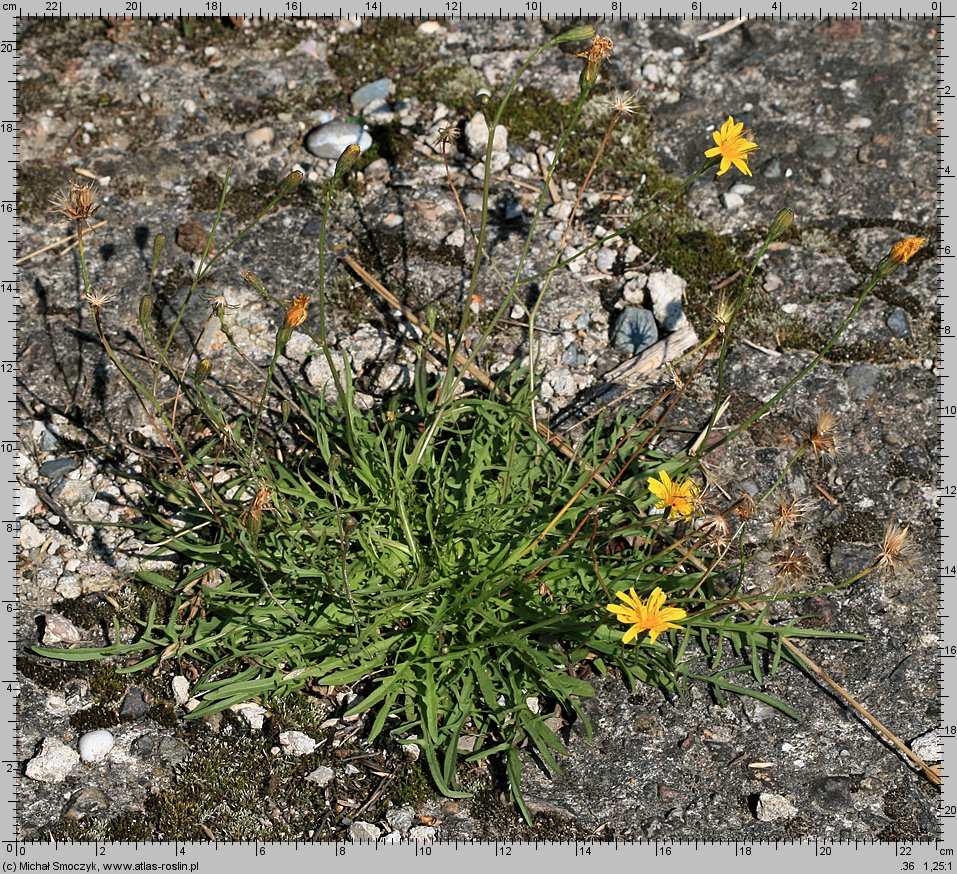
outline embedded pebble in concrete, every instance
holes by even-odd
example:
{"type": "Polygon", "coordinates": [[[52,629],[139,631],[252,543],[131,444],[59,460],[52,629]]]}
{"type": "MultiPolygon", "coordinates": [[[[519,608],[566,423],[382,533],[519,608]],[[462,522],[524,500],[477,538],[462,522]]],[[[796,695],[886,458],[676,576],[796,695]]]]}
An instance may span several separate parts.
{"type": "Polygon", "coordinates": [[[333,121],[315,128],[306,136],[305,146],[308,151],[317,157],[329,159],[338,159],[346,148],[351,145],[357,144],[363,153],[372,145],[372,138],[368,131],[356,124],[339,121],[333,121]]]}
{"type": "Polygon", "coordinates": [[[81,633],[73,623],[61,614],[49,613],[44,616],[44,631],[42,643],[48,646],[60,643],[73,644],[78,643],[81,638],[81,633]]]}
{"type": "Polygon", "coordinates": [[[100,761],[106,757],[115,744],[115,740],[111,732],[105,729],[99,729],[83,734],[79,740],[79,754],[82,761],[89,763],[100,761]]]}
{"type": "Polygon", "coordinates": [[[42,783],[61,783],[80,760],[80,756],[72,749],[57,739],[52,737],[44,739],[39,753],[26,764],[25,773],[28,778],[42,783]]]}
{"type": "Polygon", "coordinates": [[[658,339],[658,333],[653,314],[648,310],[638,307],[629,306],[622,309],[615,324],[611,337],[611,342],[614,348],[620,352],[633,356],[654,344],[658,339]]]}
{"type": "Polygon", "coordinates": [[[302,756],[309,755],[315,751],[316,745],[316,741],[301,731],[287,731],[280,733],[279,740],[281,749],[284,754],[294,756],[302,756]]]}
{"type": "Polygon", "coordinates": [[[370,82],[356,90],[350,97],[350,102],[353,110],[356,114],[360,114],[371,104],[388,99],[393,87],[392,81],[387,77],[370,82]]]}
{"type": "Polygon", "coordinates": [[[319,787],[324,787],[330,783],[334,776],[334,772],[329,768],[325,766],[320,766],[304,777],[307,782],[316,783],[319,787]]]}
{"type": "Polygon", "coordinates": [[[350,840],[355,842],[368,841],[374,841],[378,839],[382,833],[381,829],[373,824],[362,821],[353,822],[349,829],[349,836],[350,840]]]}
{"type": "Polygon", "coordinates": [[[275,138],[275,131],[270,127],[261,127],[247,132],[244,136],[244,142],[248,149],[255,149],[264,148],[272,145],[275,138]]]}
{"type": "Polygon", "coordinates": [[[672,332],[687,324],[687,318],[683,309],[683,295],[687,285],[686,281],[680,276],[670,271],[656,272],[649,275],[647,285],[647,290],[650,297],[653,311],[656,319],[665,332],[672,332]]]}
{"type": "Polygon", "coordinates": [[[756,818],[763,822],[773,822],[784,819],[791,819],[798,813],[797,809],[786,797],[773,793],[761,793],[756,804],[756,818]]]}

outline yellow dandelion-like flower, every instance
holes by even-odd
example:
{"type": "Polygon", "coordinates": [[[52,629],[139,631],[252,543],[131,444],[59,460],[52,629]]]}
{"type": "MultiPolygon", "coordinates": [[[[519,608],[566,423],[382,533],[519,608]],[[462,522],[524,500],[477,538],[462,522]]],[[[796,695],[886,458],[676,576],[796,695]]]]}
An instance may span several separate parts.
{"type": "Polygon", "coordinates": [[[928,238],[915,237],[913,238],[907,238],[896,243],[892,247],[890,253],[890,258],[901,264],[905,264],[919,251],[928,243],[928,238]]]}
{"type": "Polygon", "coordinates": [[[679,483],[672,480],[666,471],[660,471],[658,480],[651,476],[648,481],[648,488],[659,500],[655,508],[669,510],[668,518],[672,519],[676,517],[688,518],[694,513],[699,493],[697,486],[691,481],[679,483]]]}
{"type": "Polygon", "coordinates": [[[660,587],[653,590],[644,603],[637,595],[633,587],[627,592],[619,592],[615,594],[625,605],[610,604],[605,608],[616,615],[618,620],[631,626],[624,634],[622,643],[629,643],[642,632],[647,631],[651,642],[655,642],[659,634],[667,630],[681,628],[675,623],[687,617],[687,612],[680,608],[663,606],[667,597],[660,587]]]}
{"type": "Polygon", "coordinates": [[[720,165],[717,175],[722,175],[733,165],[745,175],[753,176],[747,162],[750,152],[759,148],[757,144],[745,138],[751,131],[744,131],[744,122],[735,123],[734,117],[729,116],[727,121],[721,126],[720,130],[712,132],[716,146],[705,151],[705,156],[711,158],[720,157],[720,165]]]}

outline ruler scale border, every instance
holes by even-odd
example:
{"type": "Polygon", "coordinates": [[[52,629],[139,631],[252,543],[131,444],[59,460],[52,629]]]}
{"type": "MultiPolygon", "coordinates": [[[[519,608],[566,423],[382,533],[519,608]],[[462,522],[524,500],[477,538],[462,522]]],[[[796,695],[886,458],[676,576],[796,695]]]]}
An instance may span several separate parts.
{"type": "MultiPolygon", "coordinates": [[[[184,11],[151,10],[149,0],[120,0],[89,13],[78,0],[0,1],[0,66],[14,118],[0,119],[0,130],[15,171],[0,187],[0,218],[7,274],[0,273],[0,304],[7,348],[15,351],[15,361],[0,361],[0,377],[14,413],[6,429],[0,428],[0,458],[4,462],[10,505],[0,523],[11,572],[0,610],[0,636],[10,658],[0,660],[9,674],[0,683],[8,714],[0,738],[5,806],[0,809],[0,860],[3,872],[46,870],[55,859],[77,866],[75,870],[103,871],[108,862],[140,861],[147,852],[155,871],[207,871],[225,863],[251,869],[286,863],[296,870],[306,863],[384,861],[403,872],[446,863],[455,852],[455,864],[477,872],[490,862],[506,864],[530,858],[569,866],[601,861],[617,861],[620,854],[668,864],[698,862],[697,853],[708,850],[708,865],[736,870],[765,870],[769,859],[786,870],[803,871],[811,859],[825,871],[844,869],[848,863],[894,865],[881,870],[950,872],[957,868],[957,799],[945,772],[937,815],[942,837],[935,841],[887,843],[859,839],[837,842],[812,839],[785,841],[693,841],[678,839],[601,842],[498,842],[454,841],[353,844],[338,842],[295,843],[161,841],[131,844],[21,842],[17,833],[22,757],[17,716],[19,623],[19,440],[31,421],[20,418],[18,313],[20,301],[18,188],[19,160],[19,38],[22,18],[155,17],[169,19],[184,15],[184,11]]],[[[957,456],[946,452],[957,438],[957,382],[951,377],[957,364],[957,298],[948,292],[957,282],[957,250],[951,252],[950,213],[956,199],[957,158],[944,99],[957,96],[957,67],[946,43],[954,20],[941,0],[924,2],[925,11],[873,11],[877,0],[847,0],[832,11],[785,11],[783,0],[773,0],[733,12],[706,10],[704,0],[688,0],[682,12],[624,10],[631,0],[609,0],[615,12],[560,10],[557,0],[519,0],[523,11],[467,12],[468,0],[455,0],[412,12],[390,10],[401,0],[357,0],[359,9],[310,14],[310,0],[275,1],[289,12],[263,12],[262,8],[227,12],[225,0],[198,2],[204,16],[251,15],[274,19],[403,18],[578,20],[701,20],[715,22],[735,20],[813,21],[828,18],[935,20],[937,25],[938,202],[936,212],[939,257],[937,309],[940,323],[937,369],[939,456],[938,577],[938,621],[941,718],[938,741],[945,766],[957,745],[957,703],[949,692],[957,670],[957,630],[951,621],[957,610],[957,558],[957,528],[957,456]]]]}

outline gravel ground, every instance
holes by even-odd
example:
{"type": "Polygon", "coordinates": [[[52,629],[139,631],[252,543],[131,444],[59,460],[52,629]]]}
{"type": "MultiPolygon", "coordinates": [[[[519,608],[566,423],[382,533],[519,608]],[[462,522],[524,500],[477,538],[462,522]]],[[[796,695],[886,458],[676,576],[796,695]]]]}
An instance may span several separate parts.
{"type": "MultiPolygon", "coordinates": [[[[706,175],[674,215],[681,233],[603,247],[557,277],[542,313],[543,410],[554,415],[586,405],[628,354],[613,341],[626,306],[640,307],[653,287],[679,288],[693,328],[704,335],[717,286],[738,270],[780,208],[794,210],[796,229],[763,260],[751,310],[729,358],[730,424],[740,422],[806,363],[843,318],[875,263],[903,236],[928,236],[931,245],[878,289],[822,365],[744,438],[709,457],[709,478],[730,493],[761,492],[773,482],[822,408],[838,414],[845,449],[835,464],[799,463],[787,476],[788,495],[817,500],[803,546],[811,579],[826,586],[870,562],[888,521],[911,527],[914,559],[900,573],[790,603],[819,627],[867,635],[864,642],[807,644],[806,652],[927,761],[936,762],[940,704],[937,680],[935,351],[936,37],[932,21],[847,21],[751,22],[713,37],[714,22],[641,21],[608,26],[615,49],[600,90],[637,90],[643,112],[621,124],[614,160],[598,173],[570,244],[581,247],[665,183],[697,166],[714,127],[733,114],[755,130],[754,177],[706,175]]],[[[140,546],[120,530],[76,521],[123,522],[141,492],[115,471],[155,465],[158,451],[144,415],[101,350],[82,295],[75,254],[54,248],[25,262],[21,325],[22,529],[20,824],[22,837],[180,838],[480,837],[933,839],[937,790],[833,695],[794,669],[784,668],[763,687],[803,715],[797,722],[747,698],[720,704],[699,688],[680,701],[606,676],[585,705],[596,732],[590,741],[572,724],[565,774],[550,778],[530,762],[522,784],[537,819],[528,828],[505,803],[494,769],[464,775],[476,797],[452,803],[431,794],[418,766],[393,745],[367,746],[359,725],[341,720],[350,692],[184,723],[186,691],[172,670],[120,676],[109,666],[52,664],[29,653],[38,639],[101,641],[115,606],[132,602],[129,574],[142,563],[140,546]]],[[[434,144],[440,128],[456,124],[465,134],[449,151],[467,210],[478,196],[472,95],[482,86],[498,93],[518,64],[558,26],[545,22],[235,22],[204,19],[185,34],[180,22],[33,21],[21,31],[21,254],[65,236],[47,204],[81,170],[97,178],[102,200],[91,271],[117,297],[106,311],[110,334],[124,352],[136,351],[131,335],[156,233],[170,239],[157,290],[172,308],[188,284],[198,228],[209,226],[227,164],[237,186],[223,219],[225,233],[239,228],[293,168],[307,180],[287,204],[225,261],[212,289],[231,300],[237,341],[256,364],[268,361],[277,317],[238,278],[247,265],[290,296],[317,282],[318,191],[332,170],[321,144],[366,128],[370,160],[335,212],[329,243],[333,254],[350,253],[413,310],[452,310],[468,278],[467,239],[434,144]]],[[[526,215],[540,187],[550,124],[576,93],[580,60],[558,51],[530,71],[496,168],[492,251],[506,266],[515,261],[526,215]]],[[[357,383],[370,404],[408,382],[411,359],[390,316],[340,263],[333,269],[334,337],[353,357],[357,383]]],[[[281,365],[319,389],[329,380],[314,347],[297,337],[281,365]]],[[[691,428],[705,424],[715,374],[705,372],[675,415],[691,428]]],[[[186,320],[204,354],[219,356],[225,344],[198,307],[186,320]]],[[[493,372],[524,350],[518,329],[503,335],[485,366],[493,372]]],[[[574,188],[559,187],[548,216],[557,229],[574,199],[574,188]]],[[[242,386],[248,375],[233,364],[220,385],[242,386]]],[[[478,309],[488,313],[497,293],[491,284],[478,309]]]]}

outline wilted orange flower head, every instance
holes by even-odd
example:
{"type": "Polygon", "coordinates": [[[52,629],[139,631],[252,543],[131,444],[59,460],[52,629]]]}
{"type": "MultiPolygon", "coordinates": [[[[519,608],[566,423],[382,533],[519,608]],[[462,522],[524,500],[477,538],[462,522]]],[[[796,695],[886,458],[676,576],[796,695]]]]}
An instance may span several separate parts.
{"type": "Polygon", "coordinates": [[[904,265],[919,251],[925,246],[928,241],[927,238],[915,237],[913,238],[907,238],[898,242],[892,246],[890,256],[893,260],[904,265]]]}
{"type": "Polygon", "coordinates": [[[284,323],[285,328],[294,328],[300,325],[305,321],[307,314],[307,307],[310,300],[309,296],[300,293],[293,301],[286,313],[284,323]]]}

